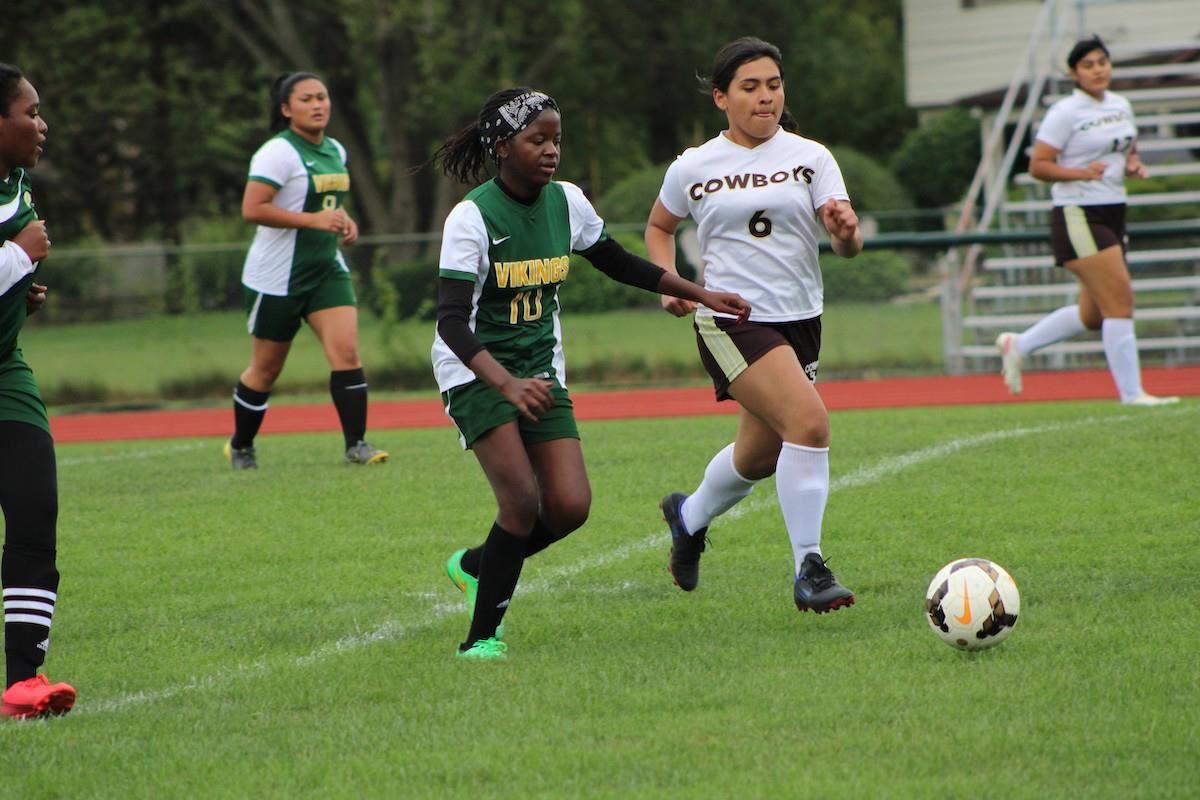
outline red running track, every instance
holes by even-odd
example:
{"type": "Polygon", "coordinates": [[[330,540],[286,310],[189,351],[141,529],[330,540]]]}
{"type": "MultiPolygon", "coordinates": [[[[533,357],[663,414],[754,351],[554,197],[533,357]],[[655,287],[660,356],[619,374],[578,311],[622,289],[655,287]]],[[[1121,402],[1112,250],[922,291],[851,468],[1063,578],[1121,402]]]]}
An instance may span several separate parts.
{"type": "MultiPolygon", "coordinates": [[[[1023,395],[1011,397],[997,375],[942,376],[834,381],[819,381],[817,386],[828,409],[837,410],[1099,399],[1115,399],[1115,390],[1108,370],[1025,373],[1023,395]]],[[[232,429],[232,413],[229,407],[210,409],[92,413],[52,416],[51,424],[56,442],[62,443],[229,435],[232,429]]],[[[737,406],[734,402],[717,403],[710,388],[629,390],[572,394],[578,420],[626,419],[735,413],[737,406]]],[[[425,400],[371,402],[369,419],[371,430],[450,425],[437,398],[425,400]]],[[[264,434],[340,430],[332,403],[306,405],[278,405],[267,414],[262,430],[264,434]]],[[[1149,393],[1163,395],[1200,396],[1200,366],[1144,369],[1142,382],[1149,393]]]]}

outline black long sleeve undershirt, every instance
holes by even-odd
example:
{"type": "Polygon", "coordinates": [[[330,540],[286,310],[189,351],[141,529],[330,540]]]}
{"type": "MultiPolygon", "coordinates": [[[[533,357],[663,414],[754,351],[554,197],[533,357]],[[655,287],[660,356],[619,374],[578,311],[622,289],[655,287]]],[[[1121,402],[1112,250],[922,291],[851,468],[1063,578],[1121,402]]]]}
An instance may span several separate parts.
{"type": "MultiPolygon", "coordinates": [[[[436,325],[439,336],[462,363],[466,364],[485,347],[469,326],[475,284],[471,281],[441,278],[439,282],[439,294],[436,325]]],[[[619,282],[653,292],[657,291],[665,270],[642,258],[629,252],[615,240],[606,238],[580,254],[605,275],[619,282]]]]}

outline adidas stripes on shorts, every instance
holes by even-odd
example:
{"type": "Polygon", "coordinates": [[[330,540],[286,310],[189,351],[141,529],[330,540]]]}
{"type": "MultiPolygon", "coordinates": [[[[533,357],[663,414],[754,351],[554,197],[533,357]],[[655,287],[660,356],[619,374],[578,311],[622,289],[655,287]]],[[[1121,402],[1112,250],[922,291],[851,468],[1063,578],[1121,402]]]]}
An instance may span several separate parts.
{"type": "Polygon", "coordinates": [[[712,379],[717,401],[729,399],[728,387],[748,367],[771,350],[780,346],[789,346],[794,350],[810,381],[816,380],[821,342],[821,317],[778,323],[767,323],[747,321],[739,324],[735,319],[696,314],[694,324],[701,361],[712,379]]]}
{"type": "Polygon", "coordinates": [[[1126,222],[1126,203],[1114,204],[1075,206],[1055,206],[1051,213],[1051,242],[1056,265],[1060,266],[1068,262],[1092,256],[1114,245],[1121,245],[1123,253],[1127,247],[1126,222]]]}

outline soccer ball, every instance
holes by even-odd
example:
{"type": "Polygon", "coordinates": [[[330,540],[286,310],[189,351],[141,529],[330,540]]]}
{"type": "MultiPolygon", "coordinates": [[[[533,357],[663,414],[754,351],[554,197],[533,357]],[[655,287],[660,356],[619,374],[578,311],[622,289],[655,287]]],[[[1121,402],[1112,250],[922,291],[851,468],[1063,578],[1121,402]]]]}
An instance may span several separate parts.
{"type": "Polygon", "coordinates": [[[1010,634],[1018,619],[1020,600],[1016,583],[1008,572],[990,560],[979,558],[965,558],[951,562],[938,571],[929,586],[926,595],[927,618],[935,634],[949,645],[964,650],[981,650],[996,645],[1010,634]]]}

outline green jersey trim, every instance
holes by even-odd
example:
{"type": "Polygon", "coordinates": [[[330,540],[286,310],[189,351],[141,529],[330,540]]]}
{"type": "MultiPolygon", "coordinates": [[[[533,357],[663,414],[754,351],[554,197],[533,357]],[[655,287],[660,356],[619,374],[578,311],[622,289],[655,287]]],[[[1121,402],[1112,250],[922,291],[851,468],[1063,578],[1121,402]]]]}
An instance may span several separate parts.
{"type": "Polygon", "coordinates": [[[278,189],[282,188],[283,185],[269,178],[256,175],[250,175],[247,180],[262,183],[278,189]]]}

